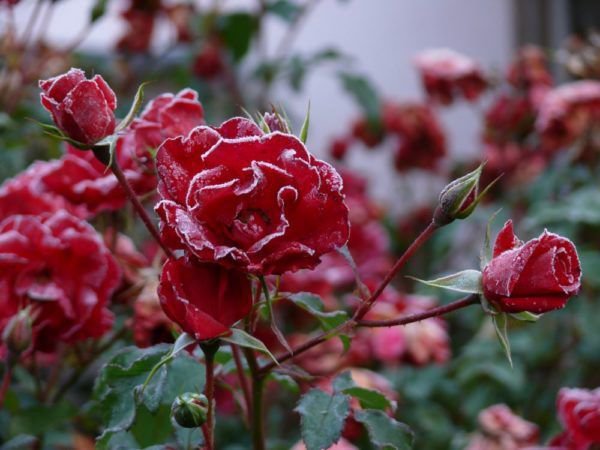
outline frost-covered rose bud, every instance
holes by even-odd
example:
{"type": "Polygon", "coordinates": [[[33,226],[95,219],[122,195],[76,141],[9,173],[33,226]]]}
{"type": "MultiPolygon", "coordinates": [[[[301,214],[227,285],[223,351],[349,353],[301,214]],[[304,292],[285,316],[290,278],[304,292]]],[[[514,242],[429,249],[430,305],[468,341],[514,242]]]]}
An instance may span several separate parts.
{"type": "Polygon", "coordinates": [[[174,401],[171,408],[171,415],[173,420],[179,425],[184,428],[196,428],[201,426],[207,421],[208,401],[206,396],[202,394],[192,393],[187,392],[177,397],[174,401]]]}
{"type": "Polygon", "coordinates": [[[484,269],[482,281],[485,298],[500,311],[511,313],[528,312],[539,314],[564,307],[569,299],[579,291],[581,276],[581,267],[575,246],[570,240],[545,230],[538,238],[523,243],[514,234],[512,222],[508,220],[498,235],[494,246],[493,257],[484,269]]]}
{"type": "Polygon", "coordinates": [[[56,125],[67,137],[86,145],[91,146],[114,132],[116,123],[114,113],[117,103],[116,95],[100,75],[96,75],[91,79],[86,79],[85,74],[81,69],[72,68],[66,73],[47,80],[40,80],[39,85],[42,90],[41,97],[41,103],[51,114],[56,125]]]}
{"type": "Polygon", "coordinates": [[[475,208],[480,198],[478,185],[483,165],[477,168],[477,169],[464,176],[457,179],[448,184],[440,193],[438,205],[434,215],[435,221],[438,225],[445,225],[457,219],[463,219],[469,216],[475,208]]]}

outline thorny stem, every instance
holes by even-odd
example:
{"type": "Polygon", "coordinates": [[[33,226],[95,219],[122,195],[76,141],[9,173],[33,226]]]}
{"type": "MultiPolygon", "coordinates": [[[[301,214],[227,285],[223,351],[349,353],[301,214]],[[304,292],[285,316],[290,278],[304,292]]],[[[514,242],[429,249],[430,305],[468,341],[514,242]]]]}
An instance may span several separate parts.
{"type": "MultiPolygon", "coordinates": [[[[169,259],[175,259],[174,255],[168,247],[163,242],[157,229],[151,220],[143,206],[127,180],[119,165],[116,156],[111,161],[110,168],[125,191],[127,196],[131,202],[136,212],[153,238],[161,247],[169,259]]],[[[96,150],[94,152],[97,158],[106,165],[108,163],[101,158],[96,150]]]]}
{"type": "Polygon", "coordinates": [[[363,318],[368,312],[387,286],[413,255],[432,235],[439,227],[433,220],[421,233],[405,251],[396,262],[392,268],[385,277],[378,287],[356,312],[353,318],[357,321],[363,318]]]}
{"type": "Polygon", "coordinates": [[[261,372],[259,367],[253,350],[244,347],[243,351],[247,361],[252,377],[252,404],[251,427],[253,447],[254,450],[266,450],[264,432],[264,405],[263,401],[264,381],[264,376],[261,372]]]}
{"type": "Polygon", "coordinates": [[[472,294],[448,304],[444,305],[422,312],[394,319],[386,320],[359,320],[355,323],[357,327],[388,327],[400,325],[404,325],[443,315],[448,313],[471,305],[478,304],[480,300],[478,294],[472,294]]]}
{"type": "Polygon", "coordinates": [[[250,388],[248,381],[245,375],[240,353],[239,347],[233,344],[231,344],[232,353],[236,368],[245,403],[246,410],[245,411],[247,422],[249,425],[251,421],[250,413],[252,406],[252,400],[250,388]]]}
{"type": "MultiPolygon", "coordinates": [[[[299,355],[339,333],[344,332],[356,327],[361,320],[368,312],[387,286],[412,256],[432,235],[440,226],[433,219],[430,223],[400,257],[378,287],[358,309],[352,318],[334,329],[320,334],[294,349],[276,357],[279,364],[299,355]]],[[[260,368],[260,374],[266,374],[276,366],[276,362],[270,362],[260,368]]]]}
{"type": "Polygon", "coordinates": [[[7,359],[5,366],[5,369],[1,384],[0,385],[0,408],[3,407],[6,394],[9,387],[12,376],[12,369],[13,364],[7,359]]]}
{"type": "Polygon", "coordinates": [[[214,450],[214,422],[214,406],[215,408],[214,399],[215,378],[214,375],[214,357],[221,343],[218,341],[211,341],[200,344],[205,356],[206,381],[205,388],[205,392],[208,402],[208,406],[206,426],[202,428],[205,435],[205,444],[206,450],[214,450]]]}

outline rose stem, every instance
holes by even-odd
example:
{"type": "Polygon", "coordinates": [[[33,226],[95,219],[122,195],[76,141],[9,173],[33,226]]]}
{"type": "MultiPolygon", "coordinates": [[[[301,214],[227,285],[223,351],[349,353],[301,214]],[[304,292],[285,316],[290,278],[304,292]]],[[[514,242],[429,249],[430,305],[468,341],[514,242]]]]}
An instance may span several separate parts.
{"type": "MultiPolygon", "coordinates": [[[[356,312],[352,319],[340,325],[334,329],[320,334],[296,348],[281,355],[276,358],[279,364],[298,355],[327,340],[329,337],[354,326],[371,308],[386,287],[400,270],[413,255],[432,235],[440,226],[432,221],[420,234],[410,246],[405,251],[400,257],[378,287],[362,305],[356,312]]],[[[267,373],[274,368],[276,364],[273,361],[260,368],[261,373],[267,373]]]]}
{"type": "Polygon", "coordinates": [[[388,327],[400,325],[404,325],[443,315],[462,308],[479,303],[479,294],[472,294],[450,303],[418,313],[394,319],[386,320],[360,320],[356,321],[356,327],[369,327],[373,328],[378,327],[388,327]]]}
{"type": "MultiPolygon", "coordinates": [[[[149,232],[154,239],[161,247],[169,259],[175,259],[174,255],[168,247],[163,242],[158,231],[152,222],[143,206],[127,180],[118,163],[116,155],[115,154],[110,165],[110,168],[125,191],[135,210],[149,232]]],[[[106,165],[110,164],[105,160],[105,155],[99,155],[100,151],[97,152],[94,147],[94,153],[98,159],[106,165]]]]}
{"type": "Polygon", "coordinates": [[[264,378],[259,368],[254,352],[248,348],[244,348],[243,351],[247,361],[252,377],[252,404],[251,427],[253,447],[254,450],[265,450],[264,423],[263,417],[264,413],[263,395],[264,387],[264,378]]]}
{"type": "Polygon", "coordinates": [[[394,265],[377,288],[371,295],[362,305],[357,311],[353,317],[355,321],[362,319],[368,312],[384,290],[406,263],[413,255],[432,235],[439,227],[433,220],[421,233],[405,251],[396,262],[394,265]]]}
{"type": "Polygon", "coordinates": [[[12,365],[7,359],[5,366],[5,370],[0,387],[0,408],[2,408],[4,404],[6,393],[10,385],[11,380],[12,376],[12,365]]]}
{"type": "Polygon", "coordinates": [[[207,430],[206,437],[206,450],[214,450],[214,388],[215,384],[214,375],[214,357],[221,343],[217,340],[200,343],[200,346],[204,353],[205,357],[206,380],[205,387],[205,392],[208,402],[208,406],[206,426],[207,430]]]}
{"type": "Polygon", "coordinates": [[[241,388],[243,393],[246,409],[246,417],[247,423],[249,426],[251,422],[250,413],[252,407],[250,387],[247,379],[245,375],[239,348],[235,345],[231,344],[232,353],[236,368],[241,388]]]}

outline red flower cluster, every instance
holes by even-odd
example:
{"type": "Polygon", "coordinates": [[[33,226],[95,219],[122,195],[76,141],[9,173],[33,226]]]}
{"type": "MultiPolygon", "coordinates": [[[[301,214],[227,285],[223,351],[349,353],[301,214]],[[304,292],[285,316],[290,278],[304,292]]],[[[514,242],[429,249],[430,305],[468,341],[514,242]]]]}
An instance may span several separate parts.
{"type": "Polygon", "coordinates": [[[332,157],[339,160],[345,157],[350,146],[357,140],[361,142],[369,148],[373,148],[382,143],[385,138],[393,138],[395,149],[394,156],[396,169],[401,172],[413,169],[436,170],[441,160],[447,153],[445,134],[433,110],[425,104],[408,102],[402,103],[388,101],[383,104],[381,114],[381,125],[371,124],[364,118],[358,120],[353,124],[351,136],[344,136],[334,139],[331,144],[330,151],[332,157]]]}
{"type": "Polygon", "coordinates": [[[574,245],[568,239],[546,231],[537,238],[522,244],[514,234],[512,221],[508,221],[498,235],[493,249],[493,258],[483,271],[483,286],[485,298],[501,311],[516,313],[526,311],[534,313],[542,313],[564,307],[569,299],[579,291],[581,274],[580,262],[574,245]]]}
{"type": "Polygon", "coordinates": [[[41,103],[52,115],[54,121],[60,130],[72,139],[90,146],[101,140],[115,131],[115,121],[114,110],[116,109],[117,101],[115,94],[99,74],[90,80],[86,79],[85,74],[82,70],[72,68],[69,72],[51,79],[40,81],[39,85],[43,92],[41,96],[41,103]]]}
{"type": "Polygon", "coordinates": [[[593,390],[570,388],[564,388],[559,391],[557,402],[558,415],[565,431],[551,441],[550,445],[556,446],[565,450],[590,450],[594,444],[600,444],[600,388],[593,390]]]}
{"type": "MultiPolygon", "coordinates": [[[[58,160],[34,163],[28,170],[0,186],[0,219],[13,214],[37,214],[65,209],[80,218],[90,218],[101,212],[118,210],[126,204],[126,194],[114,175],[88,151],[83,151],[67,146],[67,153],[58,160]]],[[[156,189],[156,177],[152,153],[165,139],[187,134],[191,129],[203,123],[203,109],[194,91],[187,89],[177,94],[163,94],[149,103],[139,117],[134,120],[118,139],[115,153],[118,162],[128,181],[138,195],[148,194],[156,189]]],[[[73,110],[74,116],[84,115],[85,111],[73,110]]]]}
{"type": "Polygon", "coordinates": [[[277,132],[265,134],[251,121],[235,117],[217,128],[197,127],[187,137],[168,140],[160,147],[157,156],[157,166],[160,180],[159,191],[163,199],[156,208],[161,220],[161,230],[164,241],[174,249],[185,249],[202,261],[211,262],[257,274],[281,274],[287,271],[315,267],[320,261],[321,255],[345,244],[349,235],[348,212],[343,200],[341,178],[331,166],[313,157],[295,136],[277,132]]]}
{"type": "Polygon", "coordinates": [[[570,145],[588,129],[597,123],[600,116],[600,81],[578,81],[561,86],[550,91],[544,98],[539,107],[539,115],[536,122],[536,129],[540,135],[545,149],[554,150],[570,145]]]}
{"type": "Polygon", "coordinates": [[[388,133],[397,136],[397,144],[394,157],[396,169],[401,172],[415,168],[434,171],[436,170],[440,161],[446,156],[447,150],[444,132],[432,109],[425,105],[418,103],[393,103],[389,102],[384,104],[382,114],[383,124],[388,133]]]}
{"type": "Polygon", "coordinates": [[[117,50],[134,53],[143,53],[149,51],[156,26],[157,21],[159,17],[165,18],[174,28],[178,42],[189,42],[192,38],[189,21],[190,15],[193,10],[193,6],[189,4],[175,4],[169,5],[163,4],[162,0],[130,0],[128,7],[120,14],[126,25],[126,29],[117,41],[116,46],[117,50]]]}
{"type": "Polygon", "coordinates": [[[548,89],[553,83],[553,79],[548,67],[548,62],[543,50],[536,46],[532,45],[527,45],[520,49],[516,57],[512,62],[507,71],[506,76],[507,81],[514,87],[526,95],[533,105],[538,105],[548,89]]]}
{"type": "Polygon", "coordinates": [[[487,87],[487,82],[481,69],[475,61],[468,57],[450,49],[441,48],[423,51],[415,59],[415,64],[420,73],[421,79],[426,92],[430,99],[445,105],[449,105],[458,97],[462,97],[468,101],[476,101],[487,87]]]}
{"type": "Polygon", "coordinates": [[[0,280],[0,329],[4,329],[8,321],[23,308],[30,306],[33,320],[33,350],[52,351],[59,342],[73,342],[88,338],[98,338],[111,328],[113,315],[106,307],[120,280],[120,271],[118,265],[93,228],[86,223],[64,212],[58,212],[51,215],[33,216],[13,216],[0,223],[0,259],[1,263],[0,280]]]}

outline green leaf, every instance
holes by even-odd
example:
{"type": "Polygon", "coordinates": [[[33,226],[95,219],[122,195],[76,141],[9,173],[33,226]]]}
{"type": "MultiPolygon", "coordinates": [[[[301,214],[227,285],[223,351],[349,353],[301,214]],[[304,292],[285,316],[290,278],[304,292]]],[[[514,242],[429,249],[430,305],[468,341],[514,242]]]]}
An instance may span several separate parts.
{"type": "Polygon", "coordinates": [[[508,314],[504,313],[500,313],[491,317],[497,336],[511,367],[513,367],[511,352],[510,343],[508,336],[507,326],[508,322],[508,314]]]}
{"type": "Polygon", "coordinates": [[[115,130],[115,134],[123,130],[128,127],[135,118],[141,108],[143,102],[144,92],[144,87],[150,82],[144,82],[140,84],[137,90],[133,101],[129,111],[125,117],[118,125],[115,130]]]}
{"type": "Polygon", "coordinates": [[[230,51],[235,61],[239,61],[245,56],[249,49],[252,38],[258,28],[256,17],[247,13],[234,13],[227,15],[223,15],[219,17],[218,25],[224,42],[227,47],[230,51]]]}
{"type": "Polygon", "coordinates": [[[467,293],[482,294],[483,290],[481,281],[482,275],[480,271],[469,269],[447,276],[432,280],[423,280],[413,277],[407,277],[422,283],[431,286],[458,292],[467,293]]]}
{"type": "Polygon", "coordinates": [[[524,311],[523,312],[510,314],[512,315],[511,316],[517,320],[529,322],[536,322],[541,316],[541,314],[535,314],[530,312],[524,311]]]}
{"type": "Polygon", "coordinates": [[[186,333],[182,333],[177,339],[173,345],[171,349],[150,371],[145,381],[139,390],[139,394],[142,396],[146,388],[146,387],[160,368],[171,361],[181,351],[196,341],[192,336],[186,333]]]}
{"type": "Polygon", "coordinates": [[[307,141],[308,134],[310,123],[310,101],[309,101],[304,121],[302,125],[299,138],[304,143],[308,142],[307,141]]]}
{"type": "Polygon", "coordinates": [[[319,322],[321,327],[325,332],[333,329],[345,322],[349,317],[345,311],[340,311],[324,312],[321,298],[315,294],[303,292],[303,293],[286,294],[286,298],[315,317],[319,322]]]}
{"type": "Polygon", "coordinates": [[[311,389],[308,393],[303,396],[295,409],[301,416],[301,434],[307,450],[321,450],[326,449],[338,441],[341,435],[345,421],[350,411],[349,399],[346,395],[338,393],[330,395],[318,389],[311,389]]]}
{"type": "Polygon", "coordinates": [[[222,337],[219,339],[242,347],[249,348],[256,350],[270,357],[274,362],[278,364],[278,363],[275,357],[261,341],[242,330],[233,327],[231,335],[222,337]]]}
{"type": "Polygon", "coordinates": [[[408,426],[391,418],[383,412],[378,410],[368,410],[355,411],[354,418],[360,423],[364,424],[368,431],[371,442],[379,448],[383,449],[406,450],[412,449],[414,435],[408,426]]]}
{"type": "Polygon", "coordinates": [[[288,0],[276,0],[276,1],[269,3],[266,8],[266,11],[279,17],[285,21],[290,23],[295,21],[302,10],[300,6],[288,0]]]}
{"type": "Polygon", "coordinates": [[[356,386],[343,390],[344,393],[358,399],[362,408],[367,409],[381,410],[384,411],[388,409],[393,409],[392,403],[381,393],[377,391],[356,386]]]}
{"type": "Polygon", "coordinates": [[[91,11],[90,19],[90,23],[94,23],[104,15],[106,11],[106,7],[108,2],[108,0],[96,0],[93,7],[91,11]]]}
{"type": "Polygon", "coordinates": [[[352,378],[350,371],[345,371],[340,374],[333,380],[332,385],[334,392],[338,393],[356,386],[352,378]]]}
{"type": "Polygon", "coordinates": [[[356,101],[362,109],[370,124],[373,125],[380,123],[380,102],[379,97],[374,87],[366,77],[358,75],[343,72],[339,74],[344,88],[356,101]]]}
{"type": "MultiPolygon", "coordinates": [[[[148,373],[154,369],[159,362],[169,355],[172,350],[170,346],[163,344],[145,349],[127,347],[112,358],[102,369],[94,389],[94,405],[103,417],[104,430],[97,443],[98,449],[111,449],[112,436],[131,429],[136,423],[137,413],[140,408],[145,408],[152,415],[158,417],[161,408],[169,407],[176,396],[188,391],[200,392],[203,388],[205,375],[203,365],[186,355],[179,355],[170,359],[168,364],[161,365],[156,374],[149,382],[146,390],[141,393],[141,386],[148,377],[148,373]]],[[[171,422],[163,423],[157,419],[152,427],[166,427],[171,430],[171,422]]],[[[159,435],[167,431],[157,429],[152,431],[159,435]]],[[[186,348],[182,344],[179,349],[186,348]]]]}

